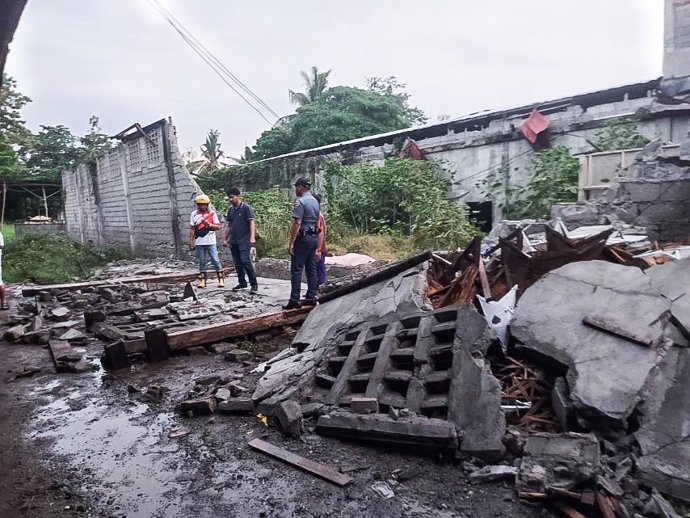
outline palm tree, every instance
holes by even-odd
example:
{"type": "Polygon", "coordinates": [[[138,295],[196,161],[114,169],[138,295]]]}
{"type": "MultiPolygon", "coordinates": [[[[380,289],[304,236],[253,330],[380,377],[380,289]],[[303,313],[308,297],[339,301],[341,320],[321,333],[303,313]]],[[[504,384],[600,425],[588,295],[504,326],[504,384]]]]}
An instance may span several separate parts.
{"type": "Polygon", "coordinates": [[[203,176],[212,172],[225,165],[220,159],[224,156],[219,139],[220,134],[218,130],[209,130],[205,142],[201,147],[201,151],[202,159],[193,161],[187,164],[188,169],[196,176],[203,176]]]}
{"type": "Polygon", "coordinates": [[[289,89],[289,97],[291,102],[299,106],[303,106],[312,102],[322,95],[328,87],[328,77],[331,72],[331,70],[324,72],[320,72],[316,66],[312,66],[310,73],[302,71],[300,73],[304,81],[306,89],[305,93],[295,92],[289,89]]]}

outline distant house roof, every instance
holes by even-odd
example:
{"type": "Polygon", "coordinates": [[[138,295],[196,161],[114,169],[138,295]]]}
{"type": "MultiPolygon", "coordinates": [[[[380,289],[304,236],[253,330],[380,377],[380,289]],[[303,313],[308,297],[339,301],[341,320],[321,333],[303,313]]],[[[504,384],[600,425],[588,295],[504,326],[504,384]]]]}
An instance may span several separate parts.
{"type": "Polygon", "coordinates": [[[315,148],[297,151],[265,159],[252,162],[253,164],[269,162],[291,157],[302,157],[315,156],[339,151],[350,148],[369,146],[378,146],[392,142],[401,137],[408,137],[416,140],[446,135],[450,130],[457,132],[480,129],[495,120],[524,116],[528,116],[536,105],[542,114],[556,113],[570,106],[578,105],[584,108],[631,99],[643,98],[658,90],[661,83],[661,77],[650,81],[625,85],[548,101],[534,103],[515,108],[494,111],[488,110],[472,113],[462,117],[432,124],[388,132],[341,142],[315,148]]]}

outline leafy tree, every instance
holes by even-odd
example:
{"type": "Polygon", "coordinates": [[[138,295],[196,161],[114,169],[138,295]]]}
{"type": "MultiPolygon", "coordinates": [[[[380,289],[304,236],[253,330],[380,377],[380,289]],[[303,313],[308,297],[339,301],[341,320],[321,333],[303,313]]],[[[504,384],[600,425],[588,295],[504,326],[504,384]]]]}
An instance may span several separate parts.
{"type": "Polygon", "coordinates": [[[72,169],[79,163],[82,157],[82,150],[78,145],[78,140],[65,125],[51,126],[42,126],[40,130],[33,138],[33,143],[29,151],[26,163],[28,170],[27,176],[34,178],[39,178],[54,181],[58,181],[63,170],[72,169]]]}
{"type": "Polygon", "coordinates": [[[6,179],[17,178],[24,174],[24,165],[20,160],[21,154],[32,142],[31,132],[25,126],[20,113],[21,109],[30,102],[30,98],[18,92],[15,80],[9,76],[3,75],[0,91],[0,178],[6,179]]]}
{"type": "Polygon", "coordinates": [[[289,96],[290,102],[299,106],[304,106],[314,101],[323,95],[327,88],[328,84],[328,80],[331,70],[324,72],[320,72],[316,66],[312,66],[310,72],[301,71],[300,74],[302,77],[306,88],[304,93],[296,92],[289,90],[289,96]]]}
{"type": "Polygon", "coordinates": [[[223,164],[220,159],[224,156],[219,139],[220,135],[219,131],[211,129],[209,132],[204,143],[201,148],[202,159],[190,162],[186,166],[196,175],[201,177],[219,169],[223,164]]]}
{"type": "Polygon", "coordinates": [[[601,130],[597,132],[595,145],[602,151],[607,151],[639,148],[644,146],[651,141],[639,133],[635,122],[629,118],[624,117],[607,120],[604,124],[601,130]]]}
{"type": "Polygon", "coordinates": [[[261,159],[296,151],[405,128],[410,126],[411,122],[401,101],[395,97],[357,88],[338,86],[329,89],[314,101],[298,108],[295,116],[288,122],[264,132],[257,141],[252,154],[252,158],[261,159]]]}
{"type": "Polygon", "coordinates": [[[95,167],[97,157],[105,151],[111,148],[112,144],[109,137],[102,132],[99,123],[99,118],[94,115],[89,118],[90,131],[79,140],[82,147],[81,154],[81,160],[92,168],[95,167]]]}
{"type": "Polygon", "coordinates": [[[2,86],[0,89],[0,136],[7,144],[15,146],[26,146],[30,144],[31,140],[31,132],[25,127],[25,123],[21,118],[20,110],[32,100],[30,98],[20,93],[17,89],[17,84],[15,80],[7,75],[3,75],[2,86]]]}
{"type": "Polygon", "coordinates": [[[390,76],[385,78],[377,77],[370,77],[366,79],[366,82],[368,90],[385,96],[389,96],[395,98],[404,108],[405,117],[410,121],[411,125],[415,126],[424,124],[429,120],[421,109],[411,106],[410,101],[411,96],[406,90],[408,84],[399,82],[395,76],[390,76]]]}

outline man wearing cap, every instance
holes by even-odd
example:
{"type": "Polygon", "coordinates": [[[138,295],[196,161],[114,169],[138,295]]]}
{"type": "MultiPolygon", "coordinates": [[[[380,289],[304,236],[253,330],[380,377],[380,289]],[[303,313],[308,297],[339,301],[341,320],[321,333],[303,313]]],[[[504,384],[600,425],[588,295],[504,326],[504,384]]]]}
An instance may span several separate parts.
{"type": "Polygon", "coordinates": [[[220,221],[216,212],[209,208],[210,199],[207,195],[201,194],[194,199],[198,209],[192,212],[190,220],[190,228],[189,237],[191,250],[196,252],[200,273],[200,279],[198,287],[202,288],[206,288],[207,284],[206,263],[208,257],[214,265],[218,280],[218,287],[224,287],[224,282],[222,265],[218,255],[216,236],[215,231],[220,230],[220,221]]]}
{"type": "Polygon", "coordinates": [[[291,229],[289,245],[289,252],[291,256],[291,290],[290,299],[283,309],[295,309],[301,307],[300,298],[302,272],[306,270],[307,283],[308,287],[304,302],[304,304],[312,305],[316,304],[316,298],[318,283],[315,254],[319,244],[319,237],[317,225],[320,212],[319,202],[310,193],[311,183],[306,177],[299,177],[295,183],[295,193],[297,197],[292,212],[293,223],[291,229]]]}

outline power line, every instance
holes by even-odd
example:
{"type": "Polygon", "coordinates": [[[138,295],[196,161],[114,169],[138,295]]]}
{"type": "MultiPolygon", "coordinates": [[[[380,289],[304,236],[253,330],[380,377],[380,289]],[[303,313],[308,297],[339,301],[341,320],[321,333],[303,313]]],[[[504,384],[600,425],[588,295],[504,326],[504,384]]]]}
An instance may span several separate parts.
{"type": "Polygon", "coordinates": [[[203,52],[225,73],[243,90],[259,103],[262,106],[272,115],[277,118],[279,118],[278,114],[257,95],[225,66],[210,50],[206,47],[169,11],[157,0],[152,0],[158,5],[159,9],[177,25],[194,43],[199,49],[203,52]]]}
{"type": "Polygon", "coordinates": [[[248,105],[255,111],[269,124],[273,124],[256,105],[241,93],[238,88],[243,90],[263,107],[272,115],[278,118],[278,116],[272,109],[233,74],[185,28],[156,0],[148,0],[152,5],[190,47],[221,79],[227,85],[248,105]],[[236,83],[237,87],[230,82],[228,78],[236,83]]]}

